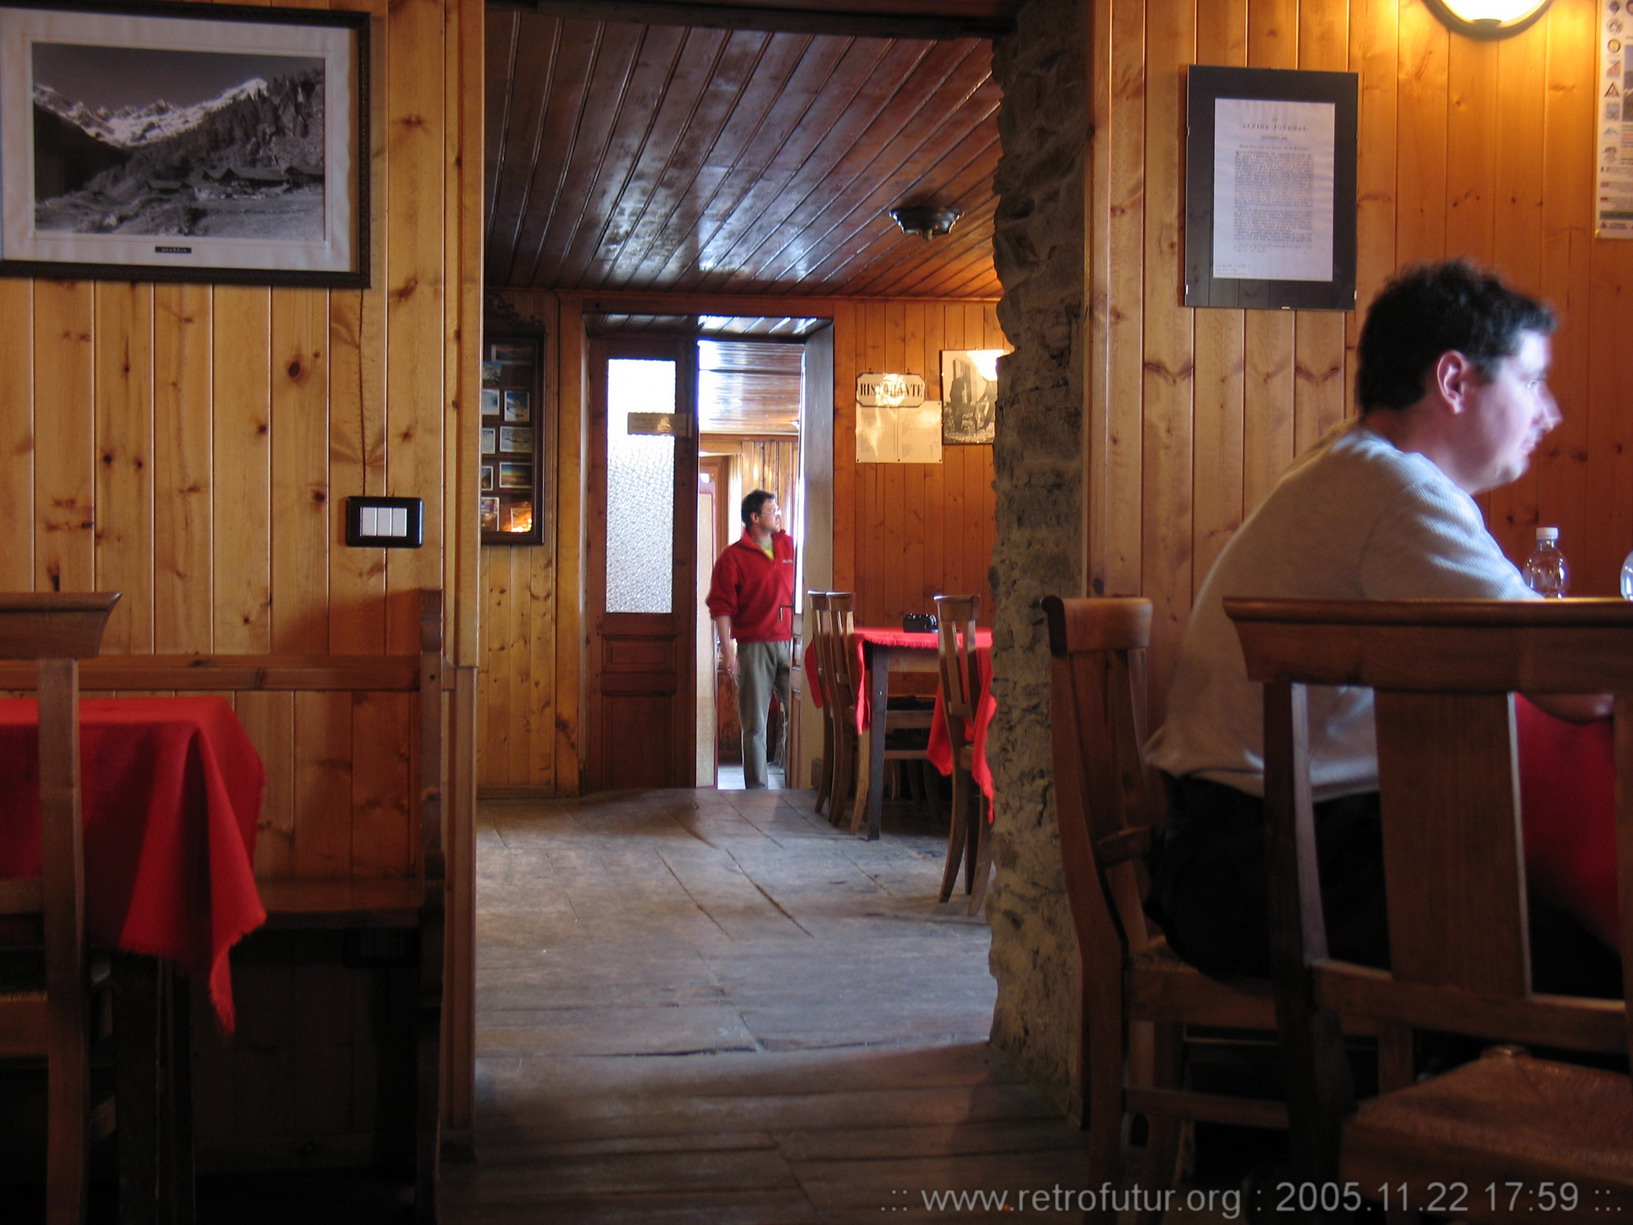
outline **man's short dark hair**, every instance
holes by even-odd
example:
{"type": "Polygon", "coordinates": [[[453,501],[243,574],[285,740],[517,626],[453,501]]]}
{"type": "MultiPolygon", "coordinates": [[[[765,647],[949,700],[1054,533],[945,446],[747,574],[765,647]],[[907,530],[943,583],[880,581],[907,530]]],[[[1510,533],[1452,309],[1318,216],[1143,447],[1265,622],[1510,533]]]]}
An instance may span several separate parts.
{"type": "Polygon", "coordinates": [[[1550,336],[1558,323],[1550,307],[1505,286],[1497,277],[1463,260],[1411,265],[1398,272],[1372,302],[1359,338],[1356,398],[1362,411],[1409,408],[1424,396],[1435,363],[1444,353],[1455,350],[1467,357],[1485,380],[1495,376],[1500,359],[1517,353],[1524,331],[1550,336]]]}
{"type": "Polygon", "coordinates": [[[741,515],[743,524],[747,526],[753,516],[761,512],[766,502],[775,500],[775,494],[762,489],[758,489],[751,492],[744,497],[741,504],[741,515]]]}

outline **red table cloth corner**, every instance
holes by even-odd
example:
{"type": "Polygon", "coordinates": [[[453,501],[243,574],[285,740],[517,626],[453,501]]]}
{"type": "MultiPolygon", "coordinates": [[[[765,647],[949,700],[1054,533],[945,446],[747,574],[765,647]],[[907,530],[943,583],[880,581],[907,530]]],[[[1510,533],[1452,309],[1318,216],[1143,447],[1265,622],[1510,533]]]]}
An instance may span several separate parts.
{"type": "MultiPolygon", "coordinates": [[[[230,1033],[234,1020],[228,953],[236,941],[266,921],[253,876],[253,854],[265,776],[263,765],[229,703],[218,697],[82,699],[80,709],[87,936],[94,946],[173,959],[193,977],[206,979],[220,1025],[230,1033]]],[[[0,699],[0,848],[0,875],[37,875],[40,865],[37,750],[37,705],[33,699],[0,699]]]]}

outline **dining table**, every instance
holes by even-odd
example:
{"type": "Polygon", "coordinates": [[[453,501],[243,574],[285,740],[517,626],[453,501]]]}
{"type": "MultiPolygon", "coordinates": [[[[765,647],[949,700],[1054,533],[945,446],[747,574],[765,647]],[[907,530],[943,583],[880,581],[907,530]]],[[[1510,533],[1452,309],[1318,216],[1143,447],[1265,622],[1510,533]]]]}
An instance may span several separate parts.
{"type": "MultiPolygon", "coordinates": [[[[81,794],[87,943],[111,956],[122,1223],[157,1220],[160,1209],[151,1190],[162,1183],[175,1187],[178,1220],[191,1218],[192,1185],[187,981],[205,983],[217,1023],[225,1034],[233,1030],[234,1012],[228,954],[234,943],[266,921],[253,874],[253,856],[265,777],[262,762],[229,703],[218,696],[82,698],[79,704],[81,794]]],[[[32,698],[0,700],[0,876],[29,876],[40,871],[38,707],[32,698]]]]}
{"type": "MultiPolygon", "coordinates": [[[[857,626],[852,633],[865,679],[857,700],[857,724],[863,759],[868,762],[867,787],[857,793],[856,802],[869,840],[877,840],[881,835],[883,806],[885,735],[874,735],[873,710],[887,707],[892,674],[939,673],[939,635],[934,632],[912,632],[895,627],[857,626]]],[[[986,732],[997,704],[990,691],[992,631],[977,628],[975,645],[978,657],[984,657],[981,695],[974,727],[969,730],[976,745],[976,781],[991,798],[991,774],[985,759],[986,732]]],[[[929,759],[944,774],[951,774],[953,759],[948,731],[938,699],[930,731],[929,759]]]]}

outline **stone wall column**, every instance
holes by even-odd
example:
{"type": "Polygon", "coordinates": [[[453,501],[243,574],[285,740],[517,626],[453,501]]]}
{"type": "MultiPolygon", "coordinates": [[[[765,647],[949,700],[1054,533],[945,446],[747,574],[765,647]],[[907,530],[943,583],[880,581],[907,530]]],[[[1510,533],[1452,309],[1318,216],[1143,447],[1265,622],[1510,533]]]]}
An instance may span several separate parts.
{"type": "Polygon", "coordinates": [[[990,964],[999,988],[991,1039],[1035,1080],[1066,1094],[1070,1040],[1076,1020],[1073,985],[1076,952],[1063,887],[1052,803],[1046,634],[1037,601],[1048,593],[1075,595],[1084,591],[1083,509],[1088,477],[1084,460],[1088,223],[1086,207],[1089,167],[1088,0],[1030,0],[1020,12],[1017,30],[996,43],[994,73],[1005,93],[998,126],[1005,152],[998,172],[994,259],[1004,289],[998,316],[1014,351],[1002,361],[995,447],[997,533],[992,565],[996,688],[1000,709],[989,746],[997,792],[994,832],[995,878],[986,908],[993,934],[990,964]]]}

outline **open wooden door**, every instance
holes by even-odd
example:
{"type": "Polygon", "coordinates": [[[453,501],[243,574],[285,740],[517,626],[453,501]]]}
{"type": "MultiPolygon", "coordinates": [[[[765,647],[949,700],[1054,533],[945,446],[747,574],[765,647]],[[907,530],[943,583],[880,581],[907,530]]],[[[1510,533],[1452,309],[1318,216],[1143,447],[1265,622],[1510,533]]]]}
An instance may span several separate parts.
{"type": "Polygon", "coordinates": [[[696,582],[698,453],[694,406],[695,356],[689,340],[596,340],[591,346],[590,515],[586,622],[590,626],[586,780],[589,790],[693,786],[696,772],[694,719],[696,582]]]}

